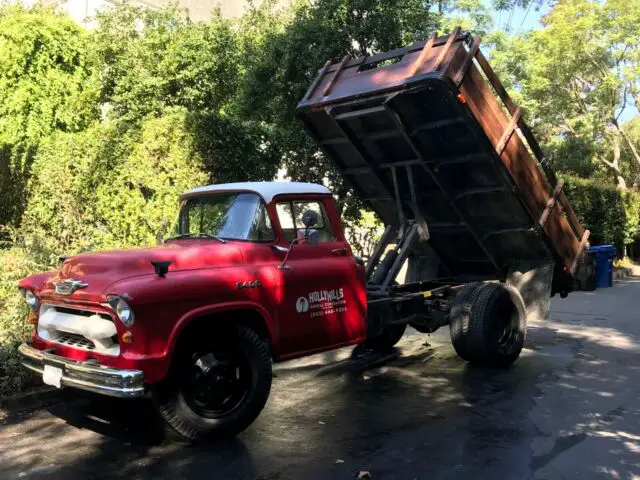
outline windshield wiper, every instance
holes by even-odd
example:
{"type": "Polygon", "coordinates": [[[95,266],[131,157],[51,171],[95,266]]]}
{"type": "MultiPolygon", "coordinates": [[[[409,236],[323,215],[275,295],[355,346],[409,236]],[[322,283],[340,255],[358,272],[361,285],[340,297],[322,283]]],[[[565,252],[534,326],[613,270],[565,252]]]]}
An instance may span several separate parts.
{"type": "Polygon", "coordinates": [[[217,236],[205,233],[199,233],[195,234],[189,233],[184,233],[165,239],[165,241],[195,238],[214,239],[222,243],[227,243],[227,240],[217,236]]]}

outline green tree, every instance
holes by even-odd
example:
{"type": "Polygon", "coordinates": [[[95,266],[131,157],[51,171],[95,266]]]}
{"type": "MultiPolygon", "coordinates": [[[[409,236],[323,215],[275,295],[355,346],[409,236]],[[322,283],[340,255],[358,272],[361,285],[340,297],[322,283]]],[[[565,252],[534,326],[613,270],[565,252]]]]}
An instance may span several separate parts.
{"type": "Polygon", "coordinates": [[[211,183],[251,179],[270,180],[275,176],[281,158],[271,137],[272,131],[264,122],[250,120],[237,116],[231,107],[243,72],[241,38],[232,21],[224,19],[215,11],[211,20],[205,23],[191,23],[175,6],[158,11],[126,5],[98,14],[99,26],[92,37],[101,61],[102,97],[108,117],[125,129],[136,128],[150,115],[161,116],[166,108],[181,107],[188,111],[186,127],[193,133],[211,183]]]}
{"type": "Polygon", "coordinates": [[[205,183],[208,177],[193,134],[188,125],[188,114],[184,108],[172,107],[159,116],[149,116],[141,120],[141,128],[123,133],[111,123],[97,124],[83,132],[57,134],[44,143],[34,165],[30,189],[32,193],[25,213],[20,231],[22,242],[34,252],[41,263],[53,264],[59,255],[76,253],[78,251],[152,244],[165,216],[172,221],[177,213],[179,196],[186,190],[205,183]]]}
{"type": "Polygon", "coordinates": [[[178,199],[181,194],[192,188],[206,183],[208,176],[205,172],[202,158],[197,152],[195,139],[187,124],[187,114],[184,108],[175,107],[168,109],[161,117],[150,116],[143,120],[139,134],[134,136],[125,157],[95,189],[95,208],[100,223],[106,227],[98,237],[102,247],[119,247],[131,245],[148,245],[153,244],[164,217],[173,221],[178,211],[178,199]]]}
{"type": "Polygon", "coordinates": [[[463,31],[469,31],[475,36],[486,36],[493,30],[493,20],[490,9],[485,2],[478,0],[452,0],[448,1],[440,0],[439,5],[439,11],[441,15],[440,26],[439,31],[445,34],[450,33],[455,27],[460,26],[463,31]]]}
{"type": "Polygon", "coordinates": [[[357,216],[361,205],[351,193],[341,176],[321,153],[295,119],[295,108],[322,65],[329,59],[336,61],[346,55],[356,57],[396,48],[423,38],[437,29],[439,16],[431,11],[431,3],[420,0],[394,0],[383,2],[372,0],[320,0],[296,2],[291,11],[285,12],[274,9],[271,1],[250,10],[241,23],[244,36],[242,40],[246,70],[235,106],[239,116],[273,125],[274,139],[278,144],[287,173],[292,179],[323,183],[327,180],[349,215],[357,216]]]}
{"type": "Polygon", "coordinates": [[[28,10],[14,5],[0,6],[0,199],[0,225],[18,223],[26,198],[26,186],[30,173],[31,165],[38,151],[40,141],[53,132],[71,132],[81,130],[98,115],[98,105],[96,101],[96,75],[94,58],[87,47],[88,34],[66,16],[56,14],[53,10],[38,6],[28,10]]]}
{"type": "Polygon", "coordinates": [[[181,106],[193,111],[220,111],[234,94],[237,84],[239,52],[235,33],[230,22],[214,12],[213,18],[205,23],[191,24],[175,6],[160,10],[156,10],[125,4],[116,8],[107,10],[97,16],[98,26],[92,37],[100,61],[102,82],[101,87],[101,100],[109,106],[111,116],[130,121],[138,121],[152,113],[160,113],[165,106],[181,106]]]}
{"type": "Polygon", "coordinates": [[[586,0],[566,0],[556,4],[543,21],[544,29],[516,36],[498,39],[492,58],[494,66],[512,90],[514,96],[523,104],[536,131],[550,154],[549,159],[555,167],[582,176],[599,175],[610,178],[621,188],[626,187],[635,172],[640,170],[640,158],[635,147],[620,125],[619,118],[629,106],[630,95],[638,83],[638,71],[633,67],[637,53],[638,25],[640,21],[640,8],[632,7],[639,1],[624,2],[609,0],[603,3],[586,0]],[[626,157],[621,156],[624,149],[629,153],[626,157]]]}

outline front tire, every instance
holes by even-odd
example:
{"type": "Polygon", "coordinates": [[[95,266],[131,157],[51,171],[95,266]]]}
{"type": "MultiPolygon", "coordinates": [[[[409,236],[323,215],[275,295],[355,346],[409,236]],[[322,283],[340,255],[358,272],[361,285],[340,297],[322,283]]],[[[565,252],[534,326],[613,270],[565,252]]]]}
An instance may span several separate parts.
{"type": "Polygon", "coordinates": [[[207,438],[219,438],[232,436],[246,429],[257,417],[266,403],[270,392],[272,377],[271,357],[268,342],[248,327],[242,325],[224,332],[215,332],[211,335],[192,335],[181,344],[168,377],[160,384],[152,389],[152,395],[161,416],[172,429],[184,438],[192,441],[207,438]]]}
{"type": "Polygon", "coordinates": [[[500,283],[477,283],[465,286],[455,299],[450,316],[450,332],[453,345],[460,357],[472,363],[486,366],[504,368],[512,364],[519,356],[523,347],[526,333],[526,315],[518,310],[507,287],[500,283]]]}

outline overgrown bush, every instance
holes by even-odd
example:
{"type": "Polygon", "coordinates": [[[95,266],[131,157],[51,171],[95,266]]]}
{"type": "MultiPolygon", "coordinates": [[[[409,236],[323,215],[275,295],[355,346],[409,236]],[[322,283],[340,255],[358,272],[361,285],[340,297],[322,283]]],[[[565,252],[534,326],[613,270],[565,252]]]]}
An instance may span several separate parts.
{"type": "Polygon", "coordinates": [[[173,221],[177,214],[179,205],[178,200],[180,195],[191,188],[205,184],[209,176],[204,172],[202,158],[196,150],[194,139],[186,124],[186,111],[181,108],[170,109],[160,118],[149,117],[143,121],[140,133],[133,138],[127,155],[112,171],[107,173],[94,192],[96,213],[99,223],[105,227],[96,237],[101,247],[118,247],[136,245],[148,245],[153,243],[164,218],[173,221]]]}
{"type": "Polygon", "coordinates": [[[33,327],[27,323],[28,309],[17,289],[17,282],[34,271],[43,269],[42,265],[36,264],[25,250],[17,248],[13,248],[5,250],[0,250],[0,298],[0,399],[7,394],[22,389],[33,377],[20,365],[17,353],[17,345],[29,337],[33,327]]]}
{"type": "Polygon", "coordinates": [[[565,182],[565,192],[574,210],[585,227],[591,231],[590,243],[594,245],[609,244],[615,245],[619,253],[623,254],[626,250],[626,246],[633,244],[639,235],[640,209],[640,193],[633,191],[620,191],[613,186],[597,182],[563,175],[565,182]]]}
{"type": "Polygon", "coordinates": [[[87,44],[89,33],[66,15],[56,13],[55,9],[37,5],[30,9],[23,8],[19,2],[0,2],[0,225],[18,224],[22,213],[27,193],[26,185],[32,163],[36,156],[42,139],[55,132],[72,132],[82,130],[98,116],[99,106],[97,102],[98,86],[95,58],[87,44]]]}
{"type": "Polygon", "coordinates": [[[43,146],[34,167],[30,189],[32,193],[20,231],[24,244],[42,253],[43,258],[37,258],[41,263],[53,263],[58,256],[89,250],[152,244],[165,216],[172,221],[177,213],[179,195],[188,189],[207,183],[208,175],[204,172],[202,160],[195,147],[193,136],[186,126],[186,110],[173,107],[160,117],[149,117],[143,120],[140,129],[132,129],[126,135],[110,124],[97,125],[84,132],[72,134],[59,134],[49,139],[43,146]]]}

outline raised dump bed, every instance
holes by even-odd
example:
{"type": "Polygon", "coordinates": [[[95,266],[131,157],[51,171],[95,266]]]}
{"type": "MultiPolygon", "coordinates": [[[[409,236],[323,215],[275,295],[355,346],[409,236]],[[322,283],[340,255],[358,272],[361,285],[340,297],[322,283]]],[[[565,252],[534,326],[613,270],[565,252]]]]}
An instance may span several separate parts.
{"type": "Polygon", "coordinates": [[[511,266],[522,261],[555,261],[554,291],[568,292],[589,236],[576,217],[554,173],[542,168],[542,151],[522,118],[520,108],[513,103],[480,50],[480,41],[457,29],[448,36],[431,38],[404,48],[368,57],[344,58],[338,63],[327,62],[299,105],[296,112],[311,134],[360,195],[387,225],[402,225],[406,220],[425,221],[429,231],[429,242],[452,277],[460,278],[471,276],[503,278],[511,266]]]}

